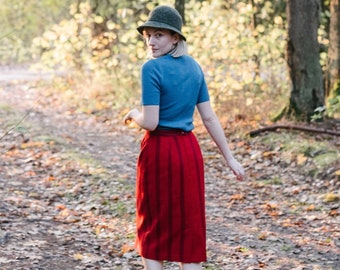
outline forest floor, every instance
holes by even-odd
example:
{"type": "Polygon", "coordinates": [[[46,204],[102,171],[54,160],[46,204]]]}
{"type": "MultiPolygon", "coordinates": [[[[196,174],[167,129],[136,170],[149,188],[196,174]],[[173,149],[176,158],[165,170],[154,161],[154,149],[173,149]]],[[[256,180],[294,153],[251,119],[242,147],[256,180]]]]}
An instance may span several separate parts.
{"type": "MultiPolygon", "coordinates": [[[[31,73],[6,70],[0,79],[0,270],[39,269],[63,270],[74,269],[143,269],[140,258],[134,249],[134,191],[135,165],[143,132],[135,128],[122,126],[122,113],[109,110],[105,112],[80,110],[76,105],[72,105],[72,92],[54,93],[52,87],[45,82],[52,79],[44,75],[46,81],[31,73]]],[[[239,132],[230,132],[230,146],[237,159],[244,165],[247,172],[247,179],[242,182],[236,181],[230,171],[223,166],[222,158],[199,124],[196,133],[200,142],[205,160],[206,180],[207,246],[208,261],[203,264],[204,269],[247,270],[255,269],[282,270],[340,270],[340,190],[339,137],[329,135],[284,131],[261,134],[254,138],[240,135],[242,128],[233,126],[239,132]]],[[[340,130],[339,120],[327,123],[327,128],[340,130]]],[[[165,269],[179,269],[175,263],[165,263],[165,269]]]]}

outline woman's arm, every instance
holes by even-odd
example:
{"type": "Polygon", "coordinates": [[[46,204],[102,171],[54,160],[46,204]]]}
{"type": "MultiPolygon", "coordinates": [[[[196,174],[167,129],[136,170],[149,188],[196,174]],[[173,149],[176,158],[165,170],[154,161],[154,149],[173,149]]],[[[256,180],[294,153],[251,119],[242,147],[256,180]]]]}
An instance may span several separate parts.
{"type": "Polygon", "coordinates": [[[123,120],[125,124],[128,124],[132,120],[136,122],[141,128],[151,131],[155,130],[157,128],[159,120],[159,106],[157,105],[151,105],[149,106],[142,106],[142,110],[141,112],[137,109],[133,109],[129,111],[123,120]]]}
{"type": "Polygon", "coordinates": [[[222,127],[216,115],[213,110],[209,101],[197,104],[197,107],[203,122],[210,135],[214,141],[221,152],[227,164],[236,176],[238,180],[243,180],[245,174],[242,165],[237,162],[233,156],[230,150],[222,127]]]}

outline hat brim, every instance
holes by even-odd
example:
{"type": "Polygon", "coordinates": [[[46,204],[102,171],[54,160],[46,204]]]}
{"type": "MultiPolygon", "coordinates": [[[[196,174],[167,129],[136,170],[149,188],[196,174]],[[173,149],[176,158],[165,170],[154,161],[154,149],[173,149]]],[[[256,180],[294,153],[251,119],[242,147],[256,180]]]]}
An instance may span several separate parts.
{"type": "Polygon", "coordinates": [[[186,41],[186,39],[184,35],[177,29],[167,24],[155,21],[148,21],[141,25],[142,26],[137,27],[137,31],[142,35],[143,35],[143,32],[144,28],[149,27],[153,28],[157,28],[171,30],[177,33],[186,41]]]}

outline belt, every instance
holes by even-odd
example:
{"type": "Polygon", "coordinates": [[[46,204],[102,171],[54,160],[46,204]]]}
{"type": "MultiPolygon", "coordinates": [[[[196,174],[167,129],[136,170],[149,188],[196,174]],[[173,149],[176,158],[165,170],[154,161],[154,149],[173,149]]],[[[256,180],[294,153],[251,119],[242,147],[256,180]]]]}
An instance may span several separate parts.
{"type": "Polygon", "coordinates": [[[186,131],[179,129],[157,129],[153,131],[149,131],[151,135],[167,136],[168,135],[187,135],[191,133],[191,131],[186,131]]]}

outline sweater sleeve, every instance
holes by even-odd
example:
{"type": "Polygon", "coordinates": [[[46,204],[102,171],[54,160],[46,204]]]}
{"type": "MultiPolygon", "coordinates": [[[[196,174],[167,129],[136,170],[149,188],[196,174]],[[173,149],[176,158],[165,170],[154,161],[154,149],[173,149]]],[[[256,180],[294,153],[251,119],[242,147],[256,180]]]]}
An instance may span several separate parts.
{"type": "Polygon", "coordinates": [[[197,100],[197,104],[205,102],[210,100],[210,98],[207,85],[205,80],[203,71],[201,69],[202,79],[201,86],[199,92],[197,100]]]}
{"type": "Polygon", "coordinates": [[[150,105],[160,105],[161,80],[161,74],[158,69],[156,65],[155,61],[150,60],[144,64],[141,69],[141,87],[142,91],[141,98],[141,104],[145,106],[150,105]]]}

